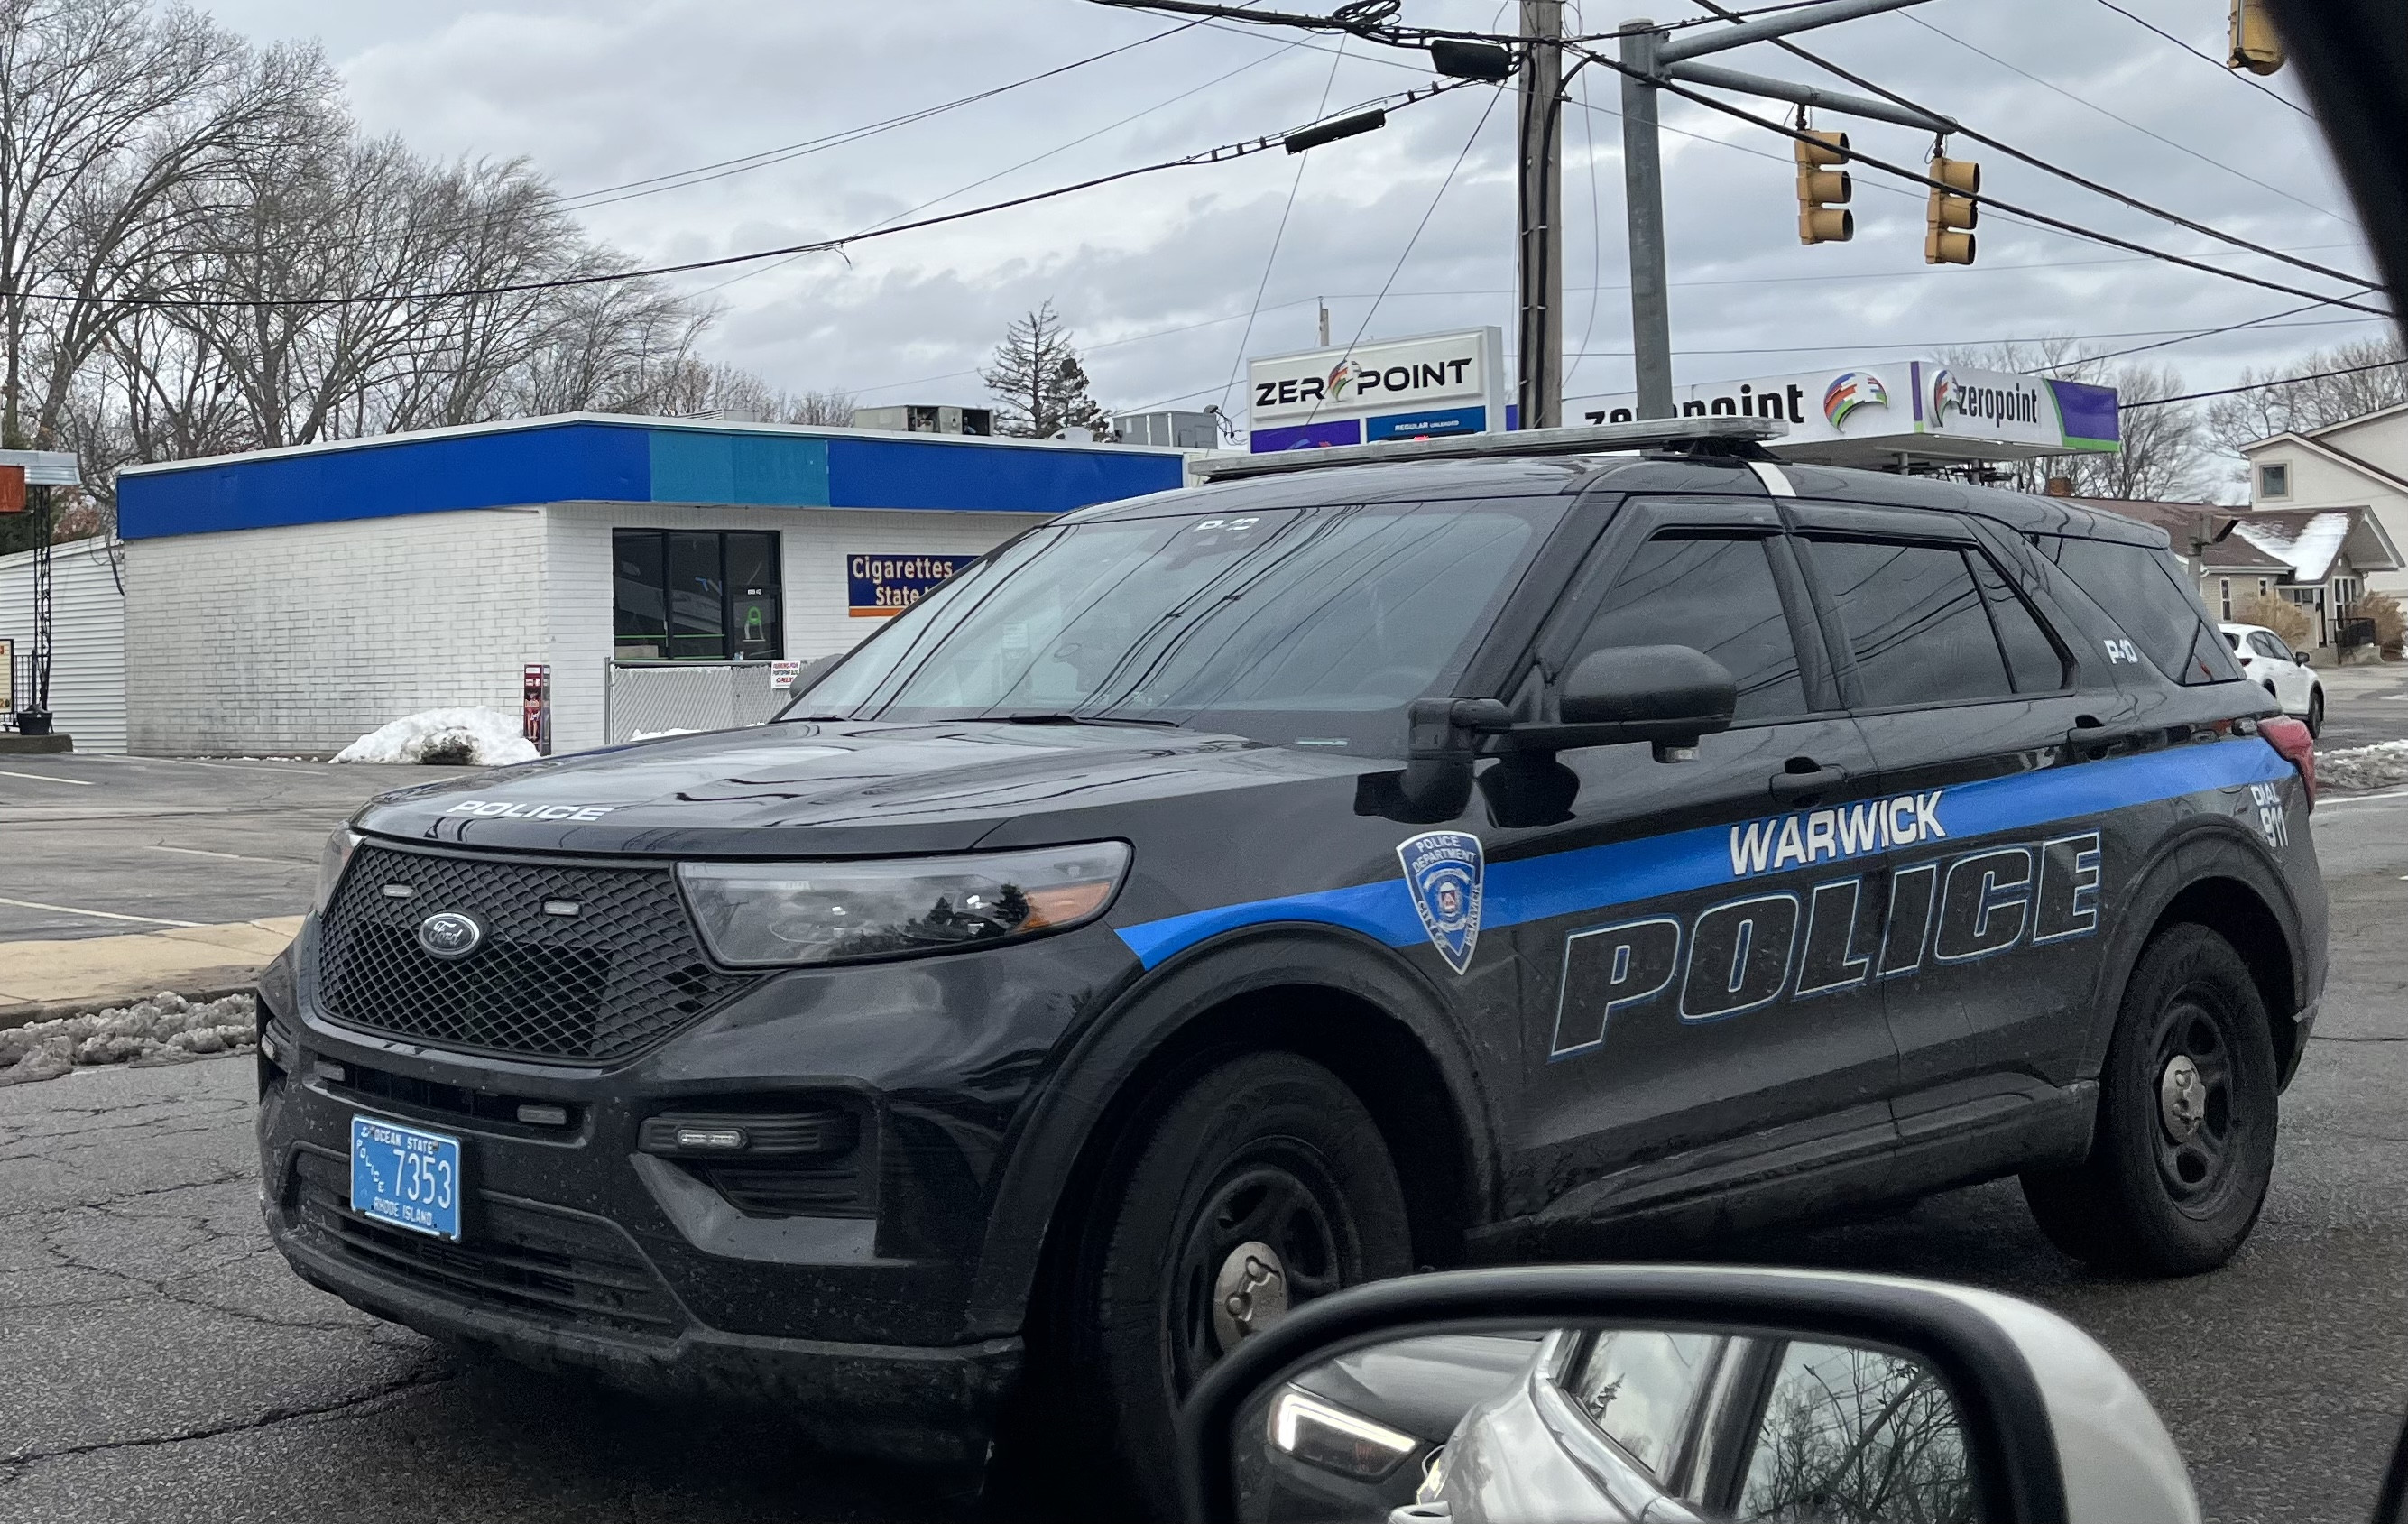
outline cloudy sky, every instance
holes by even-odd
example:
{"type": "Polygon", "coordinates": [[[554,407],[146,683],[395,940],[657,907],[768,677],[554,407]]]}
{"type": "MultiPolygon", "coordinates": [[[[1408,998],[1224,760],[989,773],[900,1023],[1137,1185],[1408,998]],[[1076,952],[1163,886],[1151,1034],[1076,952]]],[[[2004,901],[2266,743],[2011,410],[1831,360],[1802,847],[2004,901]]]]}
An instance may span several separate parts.
{"type": "MultiPolygon", "coordinates": [[[[343,72],[361,122],[437,156],[526,157],[574,196],[595,235],[651,264],[705,258],[817,239],[1009,197],[1273,132],[1430,80],[1426,56],[1290,32],[1176,22],[1074,0],[206,0],[222,22],[259,41],[316,36],[343,72]],[[900,127],[781,156],[772,152],[1013,82],[1131,43],[1117,54],[900,127]],[[758,165],[698,180],[684,172],[738,160],[758,165]]],[[[974,371],[1013,314],[1050,298],[1086,347],[1099,398],[1115,410],[1221,401],[1241,355],[1310,347],[1322,298],[1338,337],[1392,337],[1512,320],[1512,102],[1479,86],[1397,111],[1386,130],[1315,151],[1182,168],[853,249],[681,279],[724,309],[707,349],[790,388],[842,388],[869,403],[982,401],[974,371]]],[[[1664,110],[1676,380],[1704,382],[2004,340],[2071,337],[2118,349],[2286,311],[2302,300],[1989,216],[1971,270],[1922,265],[1923,195],[1860,170],[1853,244],[1799,246],[1787,140],[1670,98],[1664,110]]],[[[1802,40],[1838,63],[2035,154],[2216,227],[2346,272],[2369,268],[2342,192],[2286,74],[2261,92],[2148,31],[2134,16],[2214,54],[2222,49],[2225,0],[1932,0],[1911,10],[1846,22],[1802,40]]],[[[1616,80],[1591,69],[1567,122],[1568,333],[1576,396],[1630,385],[1616,80]]],[[[2005,158],[1961,143],[1993,194],[2093,228],[2328,295],[2346,287],[2173,227],[2005,158]]],[[[2197,388],[2382,328],[2329,308],[2151,352],[2197,388]]],[[[1512,22],[1498,0],[1405,0],[1404,21],[1481,30],[1512,22]]],[[[1931,140],[1905,128],[1850,122],[1858,148],[1895,163],[1921,163],[1931,140]]],[[[1811,66],[1760,44],[1714,61],[1760,73],[1814,79],[1811,66]]],[[[1604,0],[1570,6],[1579,29],[1602,32],[1629,18],[1604,0]]],[[[1704,16],[1685,0],[1655,0],[1659,22],[1704,16]]]]}

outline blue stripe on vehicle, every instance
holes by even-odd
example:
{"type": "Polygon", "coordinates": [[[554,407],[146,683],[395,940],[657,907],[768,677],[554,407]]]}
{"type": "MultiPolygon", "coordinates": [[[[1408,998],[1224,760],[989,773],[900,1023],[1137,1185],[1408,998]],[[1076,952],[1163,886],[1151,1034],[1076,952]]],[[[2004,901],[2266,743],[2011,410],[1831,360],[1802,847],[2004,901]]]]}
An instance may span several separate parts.
{"type": "MultiPolygon", "coordinates": [[[[2208,790],[2274,781],[2292,775],[2292,766],[2260,740],[2237,739],[1954,785],[1943,790],[1940,817],[1951,840],[2028,828],[2208,790]]],[[[1612,911],[1620,905],[1733,883],[1729,826],[1717,826],[1488,865],[1482,898],[1482,928],[1490,931],[1558,915],[1612,911]]],[[[1147,969],[1224,932],[1275,922],[1314,922],[1350,929],[1399,948],[1426,940],[1404,880],[1398,879],[1217,907],[1119,928],[1118,934],[1147,969]]]]}

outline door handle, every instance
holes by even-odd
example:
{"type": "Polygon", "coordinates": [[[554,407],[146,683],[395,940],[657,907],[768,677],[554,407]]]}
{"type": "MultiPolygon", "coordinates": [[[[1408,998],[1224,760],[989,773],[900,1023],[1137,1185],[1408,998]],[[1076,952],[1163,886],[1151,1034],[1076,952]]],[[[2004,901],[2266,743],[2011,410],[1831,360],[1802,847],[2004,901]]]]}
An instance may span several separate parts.
{"type": "Polygon", "coordinates": [[[2075,726],[2065,733],[2063,742],[2078,760],[2093,753],[2102,753],[2123,745],[2143,740],[2160,733],[2157,727],[2133,727],[2127,725],[2103,723],[2090,715],[2079,715],[2075,726]]]}
{"type": "Polygon", "coordinates": [[[1809,801],[1813,798],[1836,789],[1848,781],[1851,775],[1844,768],[1816,765],[1809,758],[1793,758],[1787,769],[1770,777],[1770,788],[1774,798],[1784,803],[1809,801]]]}

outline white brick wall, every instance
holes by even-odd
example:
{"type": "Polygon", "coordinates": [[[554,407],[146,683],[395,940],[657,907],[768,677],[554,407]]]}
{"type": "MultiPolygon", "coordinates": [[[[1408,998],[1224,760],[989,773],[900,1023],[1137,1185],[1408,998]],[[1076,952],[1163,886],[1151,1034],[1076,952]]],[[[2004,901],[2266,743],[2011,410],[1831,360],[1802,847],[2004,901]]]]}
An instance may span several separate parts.
{"type": "Polygon", "coordinates": [[[330,754],[388,721],[415,711],[463,704],[518,712],[521,664],[543,658],[544,518],[538,509],[510,509],[425,514],[135,540],[127,544],[126,690],[132,750],[146,754],[330,754]]]}
{"type": "Polygon", "coordinates": [[[773,530],[781,533],[786,657],[805,659],[847,651],[883,622],[848,616],[845,557],[863,552],[982,554],[1039,521],[1038,514],[939,511],[705,507],[675,505],[555,504],[544,509],[555,752],[566,752],[604,742],[604,672],[612,652],[613,600],[610,530],[615,527],[773,530]]]}
{"type": "MultiPolygon", "coordinates": [[[[122,755],[126,750],[125,646],[125,600],[120,594],[106,541],[92,539],[53,546],[52,582],[53,656],[50,701],[56,729],[71,735],[78,751],[122,755]]],[[[31,653],[34,638],[32,551],[0,558],[0,640],[12,640],[18,654],[31,653]]],[[[19,709],[32,702],[32,695],[19,694],[10,701],[19,709]]]]}

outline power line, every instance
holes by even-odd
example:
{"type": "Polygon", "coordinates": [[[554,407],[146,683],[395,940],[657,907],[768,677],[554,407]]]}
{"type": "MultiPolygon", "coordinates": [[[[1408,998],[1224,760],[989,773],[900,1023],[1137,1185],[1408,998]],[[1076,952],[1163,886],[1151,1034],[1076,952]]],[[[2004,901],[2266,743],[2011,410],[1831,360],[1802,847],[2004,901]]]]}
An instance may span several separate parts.
{"type": "Polygon", "coordinates": [[[2252,78],[2233,70],[2221,61],[2110,0],[2098,0],[2104,7],[2129,20],[2185,51],[2208,63],[2219,72],[2258,91],[2261,93],[2313,122],[2314,113],[2252,78]]]}
{"type": "MultiPolygon", "coordinates": [[[[2145,201],[2028,152],[1985,133],[1959,124],[1955,134],[1990,147],[2028,165],[2166,222],[2307,271],[2371,290],[2375,284],[2310,261],[2304,261],[2145,201]]],[[[1945,115],[1847,69],[1782,36],[1770,39],[1784,50],[1896,105],[1931,116],[1945,115]]],[[[2036,220],[2055,221],[1999,201],[2000,207],[2036,220]]],[[[1919,174],[1908,177],[1934,189],[1952,190],[1919,174]]],[[[1712,10],[1723,8],[1713,0],[1695,0],[1712,10]]],[[[1876,161],[1856,156],[1879,167],[1888,167],[1876,161]]],[[[2292,295],[2314,296],[2315,293],[2293,291],[2292,295]]],[[[1696,100],[1692,92],[1677,92],[1696,100]]]]}
{"type": "MultiPolygon", "coordinates": [[[[1252,330],[1260,311],[1275,265],[1311,154],[1300,154],[1277,223],[1253,304],[1233,359],[1228,381],[1224,385],[1221,401],[1226,409],[1228,391],[1235,385],[1250,342],[1252,330]]],[[[1317,118],[1326,116],[1328,100],[1333,89],[1339,69],[1344,60],[1344,38],[1340,39],[1315,114],[1317,118]]]]}
{"type": "Polygon", "coordinates": [[[2326,217],[2355,227],[2356,220],[2257,178],[2122,116],[2073,92],[2065,89],[1939,27],[1910,12],[1901,12],[1902,19],[2114,122],[2201,162],[2326,217]]]}
{"type": "MultiPolygon", "coordinates": [[[[2391,315],[2382,309],[2237,271],[2227,270],[2013,203],[1985,193],[1971,198],[2014,216],[2085,239],[2265,289],[2381,316],[2391,315]]],[[[1805,133],[1780,122],[1768,120],[1674,81],[1648,77],[1647,82],[1692,102],[1796,141],[1812,141],[1805,133]]],[[[1962,194],[1922,173],[1853,150],[1850,162],[1881,169],[1914,184],[1962,194]]],[[[2202,226],[2200,231],[2293,265],[2302,262],[2202,226]]],[[[1591,58],[1620,73],[1634,73],[1614,58],[1590,52],[1591,58]]],[[[2336,272],[2329,272],[2345,282],[2371,290],[2375,283],[2336,272]]]]}
{"type": "MultiPolygon", "coordinates": [[[[1414,229],[1407,240],[1380,292],[1372,300],[1348,346],[1349,352],[1360,343],[1378,309],[1454,180],[1461,169],[1503,93],[1502,90],[1492,92],[1488,102],[1414,229]]],[[[1308,424],[1318,412],[1322,401],[1316,400],[1313,410],[1307,417],[1308,424]]]]}
{"type": "Polygon", "coordinates": [[[2279,387],[2302,382],[2361,373],[2373,370],[2408,368],[2408,361],[2388,360],[2188,394],[2118,404],[2121,410],[2130,410],[2279,387]]]}
{"type": "MultiPolygon", "coordinates": [[[[231,298],[103,297],[76,293],[26,292],[20,299],[151,309],[239,309],[324,308],[453,300],[597,285],[718,268],[810,252],[838,252],[851,245],[1051,200],[1090,189],[1169,169],[1226,163],[1282,147],[1286,134],[1274,134],[1210,149],[1182,157],[1127,168],[1016,197],[911,222],[879,225],[835,237],[669,265],[430,292],[408,292],[308,297],[231,298]]],[[[1481,81],[1456,79],[1384,97],[1381,103],[1388,110],[1399,110],[1481,81]]]]}

